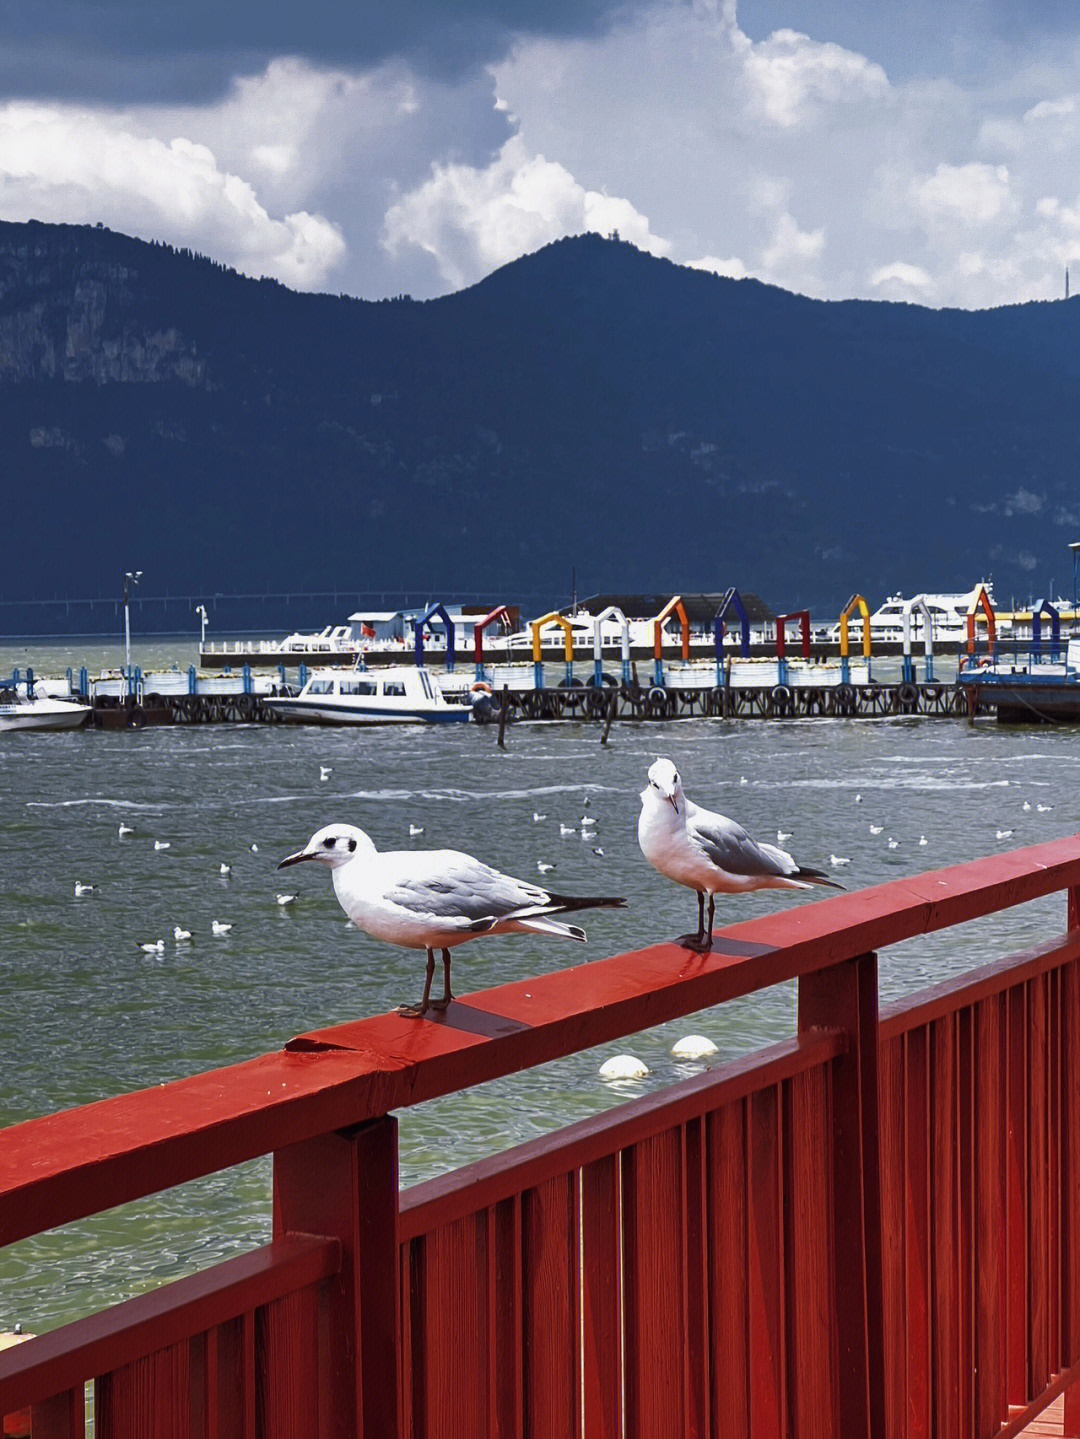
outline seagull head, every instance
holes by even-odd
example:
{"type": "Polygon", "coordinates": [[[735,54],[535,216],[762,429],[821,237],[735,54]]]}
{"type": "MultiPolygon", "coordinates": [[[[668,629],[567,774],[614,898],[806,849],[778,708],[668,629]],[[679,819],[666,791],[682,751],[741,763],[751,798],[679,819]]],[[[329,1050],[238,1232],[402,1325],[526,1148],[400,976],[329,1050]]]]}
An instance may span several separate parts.
{"type": "Polygon", "coordinates": [[[332,824],[317,831],[303,849],[283,859],[278,865],[279,869],[310,860],[319,860],[334,868],[344,865],[358,855],[374,853],[374,844],[366,833],[357,827],[346,824],[332,824]]]}
{"type": "Polygon", "coordinates": [[[672,762],[665,758],[657,758],[648,771],[649,789],[643,792],[643,800],[653,796],[670,804],[676,815],[682,812],[683,795],[680,775],[672,762]]]}

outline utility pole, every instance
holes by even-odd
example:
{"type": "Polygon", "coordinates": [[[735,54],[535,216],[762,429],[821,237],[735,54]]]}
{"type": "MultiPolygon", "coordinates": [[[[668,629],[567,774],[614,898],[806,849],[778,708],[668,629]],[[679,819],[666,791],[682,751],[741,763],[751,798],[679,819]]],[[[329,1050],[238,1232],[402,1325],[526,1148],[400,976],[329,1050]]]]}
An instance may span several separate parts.
{"type": "Polygon", "coordinates": [[[205,639],[208,621],[208,615],[204,604],[200,604],[195,607],[194,612],[201,617],[201,627],[200,648],[205,648],[205,639]]]}
{"type": "Polygon", "coordinates": [[[124,572],[123,595],[125,626],[125,671],[129,680],[131,675],[130,606],[131,591],[137,584],[143,572],[139,570],[134,572],[124,572]]]}

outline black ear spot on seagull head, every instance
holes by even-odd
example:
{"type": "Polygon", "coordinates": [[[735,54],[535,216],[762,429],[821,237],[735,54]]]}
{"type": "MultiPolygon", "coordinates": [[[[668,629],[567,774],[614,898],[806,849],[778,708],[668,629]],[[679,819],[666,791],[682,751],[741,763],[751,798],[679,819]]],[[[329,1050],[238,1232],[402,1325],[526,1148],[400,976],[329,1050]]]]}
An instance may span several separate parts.
{"type": "Polygon", "coordinates": [[[356,851],[357,845],[355,838],[350,838],[347,845],[349,852],[352,853],[356,851]]]}

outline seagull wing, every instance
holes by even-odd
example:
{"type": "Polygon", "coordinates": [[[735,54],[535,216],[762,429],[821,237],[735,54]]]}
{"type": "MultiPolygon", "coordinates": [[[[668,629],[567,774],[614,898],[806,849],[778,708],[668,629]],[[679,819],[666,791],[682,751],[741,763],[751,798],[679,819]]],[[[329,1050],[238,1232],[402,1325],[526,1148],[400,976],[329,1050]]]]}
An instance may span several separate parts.
{"type": "Polygon", "coordinates": [[[789,854],[775,846],[755,842],[742,826],[727,817],[688,803],[686,827],[688,837],[714,865],[731,875],[748,878],[767,877],[788,878],[797,875],[798,867],[789,854]]]}
{"type": "Polygon", "coordinates": [[[468,855],[455,851],[430,851],[419,855],[403,854],[399,859],[416,861],[393,866],[393,878],[383,891],[383,900],[417,916],[429,916],[454,927],[482,930],[491,928],[502,920],[543,912],[550,902],[548,890],[504,874],[468,855]]]}

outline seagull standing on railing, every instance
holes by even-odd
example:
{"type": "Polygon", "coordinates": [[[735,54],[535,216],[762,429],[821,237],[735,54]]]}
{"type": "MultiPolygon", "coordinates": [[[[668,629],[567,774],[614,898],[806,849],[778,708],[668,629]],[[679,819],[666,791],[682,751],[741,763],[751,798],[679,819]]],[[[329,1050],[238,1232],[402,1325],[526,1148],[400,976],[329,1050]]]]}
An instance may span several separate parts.
{"type": "Polygon", "coordinates": [[[586,941],[585,932],[577,926],[558,922],[553,916],[593,907],[626,907],[623,898],[558,895],[536,884],[505,875],[469,855],[455,850],[378,852],[371,838],[361,829],[344,823],[321,828],[303,849],[280,862],[278,869],[314,859],[330,865],[337,900],[353,924],[375,937],[405,947],[427,951],[426,981],[420,1005],[401,1005],[400,1013],[417,1018],[431,1009],[445,1010],[452,1000],[450,978],[451,948],[487,933],[530,932],[586,941]],[[441,1000],[430,1000],[436,948],[442,950],[445,991],[441,1000]]]}
{"type": "Polygon", "coordinates": [[[722,815],[702,808],[685,798],[679,773],[669,759],[658,758],[648,771],[649,786],[641,793],[642,807],[638,823],[638,842],[645,857],[660,873],[698,892],[698,933],[683,936],[676,942],[702,952],[711,949],[716,893],[738,893],[765,888],[808,888],[813,884],[845,888],[820,871],[799,866],[790,854],[774,845],[755,842],[741,825],[722,815]],[[708,894],[708,927],[706,932],[705,896],[708,894]]]}

